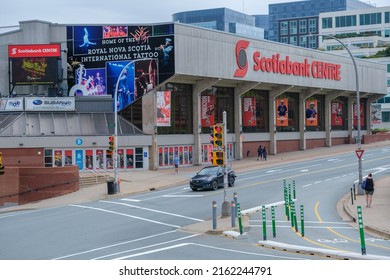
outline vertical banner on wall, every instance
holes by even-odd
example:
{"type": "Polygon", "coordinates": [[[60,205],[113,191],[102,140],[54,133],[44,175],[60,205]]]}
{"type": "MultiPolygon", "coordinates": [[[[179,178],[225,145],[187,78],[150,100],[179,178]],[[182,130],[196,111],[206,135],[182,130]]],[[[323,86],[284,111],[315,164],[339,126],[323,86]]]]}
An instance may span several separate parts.
{"type": "MultiPolygon", "coordinates": [[[[360,122],[361,126],[364,126],[365,124],[365,119],[364,108],[365,104],[364,102],[360,102],[360,122]]],[[[357,126],[357,105],[358,104],[354,103],[353,108],[353,116],[354,126],[357,126]]]]}
{"type": "Polygon", "coordinates": [[[54,151],[55,159],[55,166],[60,167],[62,166],[62,150],[56,150],[54,151]]]}
{"type": "Polygon", "coordinates": [[[342,108],[343,104],[340,102],[332,102],[331,105],[331,125],[334,126],[341,126],[343,125],[342,114],[343,116],[342,108]]]}
{"type": "Polygon", "coordinates": [[[104,169],[104,151],[100,149],[101,150],[97,150],[95,151],[96,157],[96,169],[104,169]]]}
{"type": "Polygon", "coordinates": [[[247,97],[243,98],[243,126],[256,126],[256,98],[254,97],[247,97]]]}
{"type": "Polygon", "coordinates": [[[381,124],[382,122],[382,117],[381,104],[372,104],[371,107],[371,123],[374,124],[381,124]]]}
{"type": "Polygon", "coordinates": [[[214,99],[214,95],[201,95],[201,126],[204,127],[209,127],[214,125],[215,109],[214,99]]]}
{"type": "Polygon", "coordinates": [[[288,126],[288,99],[286,98],[280,98],[276,99],[276,126],[288,126]]]}
{"type": "Polygon", "coordinates": [[[86,168],[92,170],[93,168],[93,150],[86,150],[85,152],[85,156],[86,168]]]}
{"type": "Polygon", "coordinates": [[[65,165],[72,165],[73,161],[72,150],[65,150],[65,165]]]}
{"type": "Polygon", "coordinates": [[[129,169],[134,168],[134,149],[126,149],[126,167],[129,169]]]}
{"type": "Polygon", "coordinates": [[[77,150],[75,151],[76,161],[76,165],[78,165],[80,171],[81,170],[83,169],[83,150],[77,150]]]}
{"type": "Polygon", "coordinates": [[[157,112],[156,125],[162,127],[170,126],[171,124],[171,92],[169,91],[158,91],[156,92],[157,96],[157,112]]]}
{"type": "Polygon", "coordinates": [[[305,113],[306,119],[306,126],[317,126],[318,124],[318,117],[317,108],[318,100],[312,99],[314,100],[306,100],[306,109],[305,113]]]}

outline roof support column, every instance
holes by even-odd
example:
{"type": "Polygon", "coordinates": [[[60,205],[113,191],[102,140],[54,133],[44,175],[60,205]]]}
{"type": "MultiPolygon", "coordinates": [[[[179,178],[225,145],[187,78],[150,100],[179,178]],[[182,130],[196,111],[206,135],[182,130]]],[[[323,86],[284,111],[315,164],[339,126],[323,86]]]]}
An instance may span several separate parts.
{"type": "Polygon", "coordinates": [[[291,86],[289,85],[287,86],[280,86],[276,87],[269,92],[269,125],[270,141],[269,154],[277,155],[277,149],[276,128],[276,107],[275,98],[280,95],[286,92],[295,86],[291,86]]]}
{"type": "Polygon", "coordinates": [[[201,165],[202,155],[201,129],[201,94],[203,91],[217,83],[220,79],[203,79],[195,84],[193,87],[192,101],[193,105],[193,122],[194,144],[193,159],[194,165],[201,165]]]}
{"type": "Polygon", "coordinates": [[[328,93],[325,95],[325,121],[326,141],[326,145],[327,147],[331,147],[332,145],[332,137],[331,122],[332,110],[332,106],[331,101],[333,100],[342,94],[342,92],[338,91],[334,92],[328,93]]]}

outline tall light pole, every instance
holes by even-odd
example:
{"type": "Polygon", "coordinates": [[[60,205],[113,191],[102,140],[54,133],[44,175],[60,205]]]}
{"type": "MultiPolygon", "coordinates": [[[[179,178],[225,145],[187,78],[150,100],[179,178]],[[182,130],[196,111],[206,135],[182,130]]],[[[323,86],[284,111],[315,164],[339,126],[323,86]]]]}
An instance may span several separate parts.
{"type": "MultiPolygon", "coordinates": [[[[357,67],[355,59],[352,54],[348,47],[340,40],[337,38],[331,35],[310,34],[309,36],[316,36],[320,37],[321,36],[330,38],[335,40],[341,44],[348,52],[352,60],[354,67],[355,72],[356,92],[356,96],[357,100],[356,103],[357,125],[357,151],[361,151],[362,146],[361,143],[361,123],[360,104],[360,100],[359,83],[357,67]]],[[[362,159],[360,155],[358,158],[358,194],[362,194],[364,193],[362,187],[361,189],[362,179],[362,159]]]]}

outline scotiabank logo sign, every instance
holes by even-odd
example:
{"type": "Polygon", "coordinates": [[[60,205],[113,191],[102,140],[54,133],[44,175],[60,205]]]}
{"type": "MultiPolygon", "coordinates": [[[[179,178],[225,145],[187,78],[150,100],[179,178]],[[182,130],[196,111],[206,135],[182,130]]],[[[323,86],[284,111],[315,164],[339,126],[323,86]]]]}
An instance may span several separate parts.
{"type": "Polygon", "coordinates": [[[237,69],[235,70],[234,77],[245,77],[250,67],[255,72],[261,71],[261,72],[304,77],[319,79],[337,80],[337,81],[341,80],[341,65],[317,60],[311,61],[311,62],[306,58],[302,61],[292,61],[288,55],[282,57],[280,53],[276,53],[271,56],[262,56],[261,51],[254,51],[251,57],[252,59],[248,62],[248,47],[251,42],[244,40],[237,41],[235,52],[237,65],[237,69]]]}
{"type": "Polygon", "coordinates": [[[247,74],[248,68],[248,62],[247,58],[246,49],[249,45],[249,41],[241,40],[237,42],[235,52],[237,65],[238,67],[234,73],[234,77],[243,77],[247,74]]]}

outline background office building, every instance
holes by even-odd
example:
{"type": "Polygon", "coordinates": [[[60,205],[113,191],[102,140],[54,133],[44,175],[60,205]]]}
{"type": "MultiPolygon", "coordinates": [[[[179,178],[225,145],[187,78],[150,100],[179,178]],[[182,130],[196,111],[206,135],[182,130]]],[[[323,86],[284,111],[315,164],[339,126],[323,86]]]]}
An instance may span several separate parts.
{"type": "Polygon", "coordinates": [[[311,48],[314,49],[318,48],[318,36],[312,36],[308,37],[309,34],[318,34],[319,20],[319,14],[323,12],[338,11],[367,8],[374,7],[370,5],[357,0],[311,0],[309,1],[303,1],[274,4],[269,4],[269,24],[268,39],[270,40],[298,46],[311,48]]]}
{"type": "Polygon", "coordinates": [[[178,22],[210,29],[222,31],[257,39],[264,39],[264,28],[260,28],[260,26],[256,24],[256,18],[253,16],[225,8],[217,8],[215,9],[211,9],[188,11],[173,14],[172,16],[173,22],[178,22]]]}
{"type": "Polygon", "coordinates": [[[387,84],[387,95],[379,99],[372,105],[376,111],[375,118],[372,123],[372,128],[390,128],[390,33],[390,6],[384,7],[334,12],[321,13],[319,17],[320,23],[319,30],[319,34],[323,35],[320,44],[320,49],[336,54],[349,56],[348,51],[336,40],[325,35],[330,35],[335,37],[346,45],[353,56],[358,58],[362,58],[382,64],[386,65],[387,69],[387,73],[386,80],[382,82],[387,84]]]}

